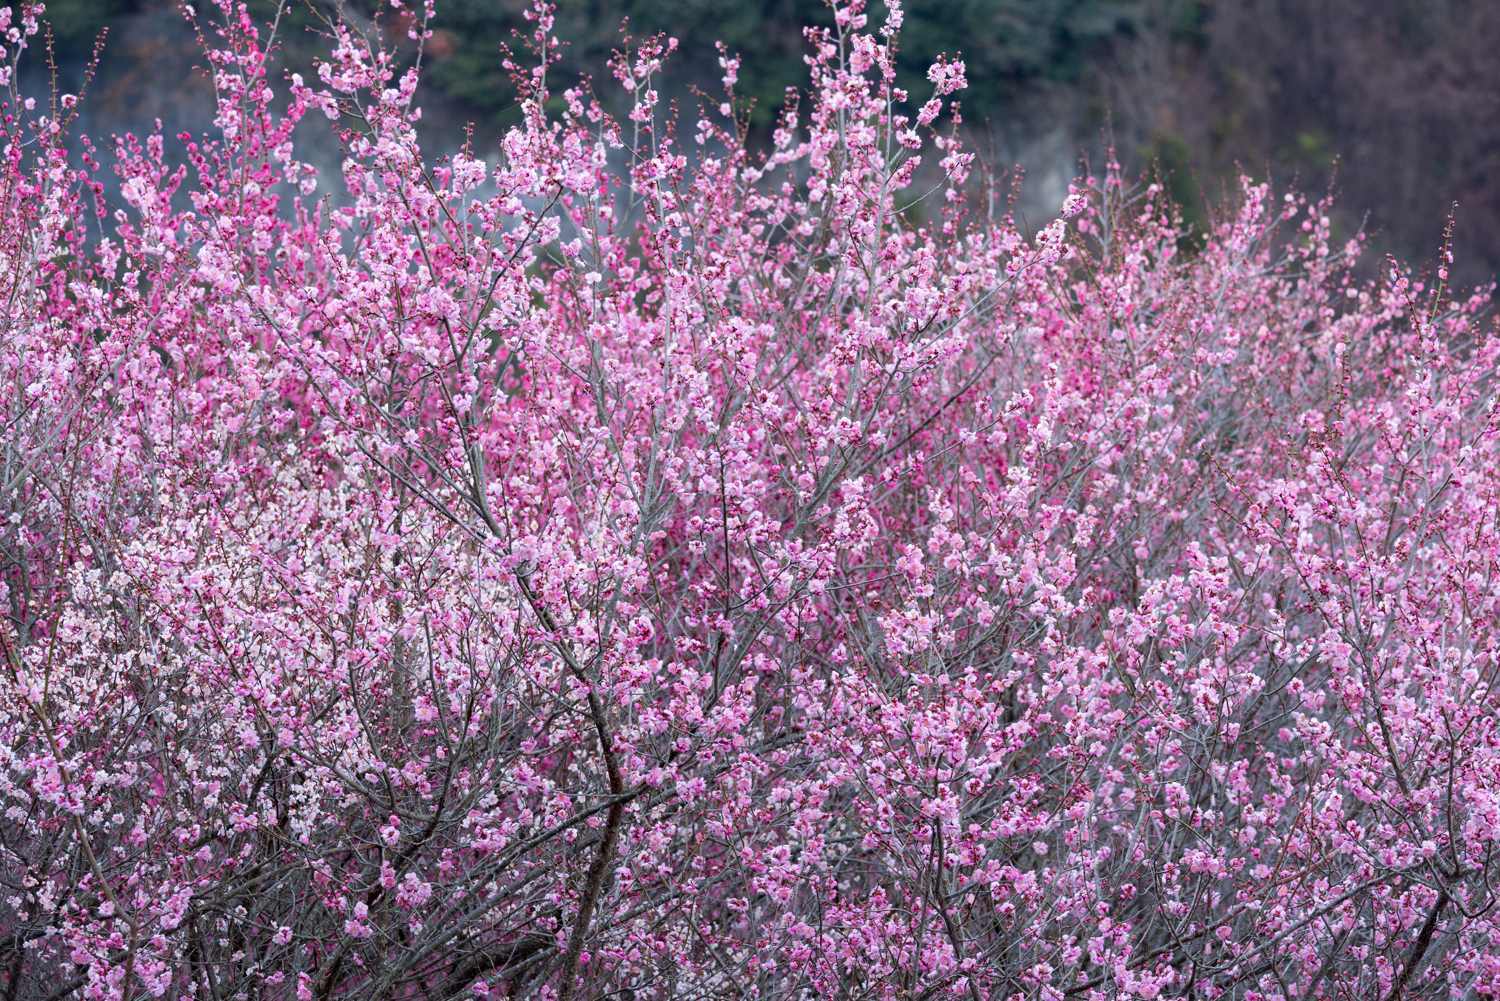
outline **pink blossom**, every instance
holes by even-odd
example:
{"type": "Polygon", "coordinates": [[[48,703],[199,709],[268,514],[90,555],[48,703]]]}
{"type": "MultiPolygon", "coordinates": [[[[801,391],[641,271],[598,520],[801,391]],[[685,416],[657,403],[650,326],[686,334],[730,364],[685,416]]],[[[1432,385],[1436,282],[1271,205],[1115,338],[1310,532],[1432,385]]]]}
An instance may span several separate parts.
{"type": "MultiPolygon", "coordinates": [[[[334,21],[317,71],[287,79],[250,13],[224,0],[200,20],[217,101],[211,133],[121,136],[106,156],[22,102],[0,124],[0,385],[0,760],[7,990],[42,998],[75,981],[80,997],[423,998],[454,995],[939,998],[1448,998],[1500,993],[1500,632],[1500,431],[1493,383],[1500,350],[1487,300],[1392,261],[1371,278],[1355,264],[1363,238],[1333,243],[1327,203],[1248,181],[1191,247],[1163,190],[1109,170],[1073,183],[1059,217],[1023,230],[961,139],[932,129],[964,82],[963,62],[940,59],[918,108],[896,84],[900,6],[841,2],[831,25],[807,29],[807,93],[784,108],[767,148],[745,145],[736,58],[719,52],[725,90],[700,121],[671,122],[673,38],[632,39],[608,66],[630,102],[617,118],[582,85],[558,95],[552,8],[531,7],[526,52],[506,57],[521,94],[516,122],[491,149],[434,157],[417,128],[418,70],[378,32],[334,21]],[[304,129],[332,128],[343,153],[333,170],[303,160],[304,129]],[[98,194],[102,169],[119,174],[119,205],[98,194]]],[[[0,14],[12,49],[40,31],[30,6],[0,14]]]]}

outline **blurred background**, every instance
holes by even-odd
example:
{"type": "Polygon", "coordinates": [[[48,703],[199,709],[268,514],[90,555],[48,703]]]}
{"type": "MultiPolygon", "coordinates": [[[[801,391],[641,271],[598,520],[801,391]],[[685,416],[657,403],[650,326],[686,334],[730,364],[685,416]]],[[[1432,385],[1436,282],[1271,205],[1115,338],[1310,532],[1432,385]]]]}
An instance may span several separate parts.
{"type": "MultiPolygon", "coordinates": [[[[925,68],[939,52],[962,54],[969,71],[962,113],[973,145],[997,173],[1016,167],[1024,177],[1020,207],[1037,223],[1054,213],[1083,161],[1100,166],[1111,143],[1130,172],[1155,172],[1170,187],[1190,224],[1202,225],[1231,194],[1240,171],[1314,194],[1332,190],[1337,197],[1336,236],[1364,227],[1374,249],[1420,264],[1433,260],[1451,203],[1458,202],[1456,277],[1472,284],[1500,273],[1500,0],[907,0],[901,57],[907,85],[918,103],[928,95],[925,68]]],[[[756,100],[752,141],[763,141],[787,87],[805,84],[801,25],[832,22],[823,0],[558,0],[558,34],[567,42],[562,73],[594,76],[602,93],[617,92],[604,67],[626,20],[633,35],[667,31],[682,42],[663,89],[691,113],[693,88],[719,91],[716,39],[743,56],[740,91],[756,100]]],[[[208,128],[213,112],[199,44],[172,0],[48,0],[58,88],[76,92],[102,30],[107,32],[79,126],[98,141],[113,132],[148,130],[159,116],[171,130],[208,128]]],[[[498,46],[523,26],[524,0],[439,0],[420,95],[429,149],[454,148],[471,122],[481,150],[517,116],[513,93],[499,63],[498,46]]],[[[306,65],[321,46],[304,0],[288,0],[279,36],[289,66],[306,65]]],[[[33,91],[50,85],[47,61],[32,58],[25,86],[33,91]]],[[[374,17],[376,0],[347,0],[354,17],[374,17]]],[[[252,11],[267,19],[276,12],[275,0],[251,0],[252,11]]],[[[383,28],[392,39],[405,33],[386,16],[383,28]]],[[[875,1],[871,23],[884,15],[875,1]]]]}

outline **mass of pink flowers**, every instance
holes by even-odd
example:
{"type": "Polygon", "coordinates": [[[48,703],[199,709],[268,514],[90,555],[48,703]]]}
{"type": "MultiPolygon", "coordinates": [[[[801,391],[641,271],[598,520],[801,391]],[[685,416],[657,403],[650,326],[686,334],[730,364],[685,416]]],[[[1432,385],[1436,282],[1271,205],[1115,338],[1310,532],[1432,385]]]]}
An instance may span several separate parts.
{"type": "Polygon", "coordinates": [[[750,137],[732,55],[722,53],[723,92],[673,106],[658,95],[676,40],[630,39],[595,84],[559,84],[549,9],[508,59],[521,91],[520,118],[495,147],[434,156],[418,146],[420,46],[431,10],[397,19],[413,39],[329,19],[327,56],[306,79],[282,68],[272,27],[224,0],[194,17],[218,103],[214,134],[119,136],[99,150],[73,128],[78,100],[21,94],[16,60],[40,58],[40,4],[1,10],[0,242],[0,999],[558,999],[1476,999],[1500,997],[1500,340],[1485,297],[1448,288],[1446,245],[1432,270],[1355,271],[1362,241],[1334,241],[1325,204],[1247,182],[1199,243],[1188,239],[1161,190],[1109,169],[1078,181],[1055,220],[1029,228],[955,126],[964,64],[944,57],[910,103],[893,70],[901,8],[843,0],[831,27],[806,31],[809,81],[766,140],[750,137]],[[338,135],[342,171],[317,171],[298,156],[309,129],[338,135]]]}

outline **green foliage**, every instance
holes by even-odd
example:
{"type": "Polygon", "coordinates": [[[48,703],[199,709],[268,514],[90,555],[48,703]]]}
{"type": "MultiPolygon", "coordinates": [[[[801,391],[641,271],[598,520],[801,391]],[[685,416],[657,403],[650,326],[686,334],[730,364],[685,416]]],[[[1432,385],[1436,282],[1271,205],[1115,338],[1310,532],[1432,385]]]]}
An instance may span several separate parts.
{"type": "Polygon", "coordinates": [[[904,66],[921,73],[937,52],[961,52],[969,68],[971,91],[976,84],[983,89],[1034,78],[1068,81],[1077,80],[1093,47],[1137,26],[1142,15],[1139,4],[1130,0],[919,0],[910,4],[903,38],[904,66]]]}
{"type": "MultiPolygon", "coordinates": [[[[1074,82],[1099,47],[1142,28],[1144,0],[908,0],[900,57],[903,84],[919,98],[926,96],[925,70],[940,52],[963,56],[971,86],[962,99],[971,116],[996,118],[1021,97],[1025,84],[1039,80],[1074,82]]],[[[721,74],[711,42],[717,39],[743,58],[739,91],[755,102],[754,124],[769,125],[787,89],[805,83],[803,24],[832,24],[831,11],[822,0],[558,0],[557,34],[569,42],[558,71],[568,76],[600,75],[611,53],[620,46],[622,24],[635,36],[665,32],[684,40],[683,50],[674,57],[674,77],[716,94],[721,74]]],[[[514,105],[514,92],[500,61],[499,48],[528,27],[523,15],[528,0],[440,0],[435,23],[441,39],[426,67],[425,85],[460,103],[485,125],[503,125],[514,105]]],[[[47,6],[63,59],[85,57],[99,28],[134,10],[164,5],[165,0],[52,0],[47,6]]],[[[308,43],[305,29],[317,23],[303,0],[282,5],[282,42],[293,56],[308,43]]],[[[276,12],[277,0],[251,0],[252,14],[267,20],[276,12]]],[[[346,0],[348,7],[367,17],[375,12],[377,0],[346,0]]],[[[886,13],[878,1],[869,14],[877,23],[886,13]]],[[[331,12],[332,0],[311,0],[331,12]]]]}
{"type": "MultiPolygon", "coordinates": [[[[674,58],[675,78],[692,80],[703,89],[717,91],[720,72],[709,41],[719,40],[744,57],[740,88],[742,95],[756,100],[760,119],[767,122],[773,109],[780,106],[786,86],[800,84],[804,75],[801,24],[829,20],[825,7],[805,0],[763,0],[759,3],[728,3],[723,0],[562,0],[557,9],[558,35],[568,41],[560,71],[568,75],[600,77],[611,53],[620,48],[622,26],[635,36],[665,32],[692,44],[674,58]]],[[[516,31],[526,31],[523,0],[444,0],[434,26],[456,43],[451,53],[433,61],[427,79],[433,86],[482,113],[504,115],[515,98],[508,79],[500,64],[499,45],[511,41],[516,31]]]]}
{"type": "Polygon", "coordinates": [[[111,21],[135,10],[141,5],[137,0],[47,0],[45,17],[51,26],[59,54],[66,56],[75,53],[85,57],[92,51],[93,43],[99,34],[111,21]]]}
{"type": "MultiPolygon", "coordinates": [[[[1140,0],[913,0],[908,6],[900,60],[904,84],[917,95],[926,91],[925,71],[938,53],[962,54],[970,70],[965,105],[985,115],[999,114],[1017,95],[1017,86],[1035,80],[1076,81],[1096,48],[1138,29],[1144,16],[1140,0]]],[[[558,7],[559,34],[570,41],[562,69],[569,73],[598,72],[619,42],[622,21],[636,34],[665,32],[693,43],[675,58],[681,74],[706,89],[716,90],[719,71],[707,40],[718,40],[743,57],[740,91],[757,102],[756,123],[769,123],[787,88],[804,83],[802,24],[830,23],[829,9],[819,0],[761,0],[739,4],[725,0],[562,0],[558,7]]],[[[498,45],[523,26],[524,0],[444,0],[435,27],[451,33],[457,44],[452,54],[433,62],[429,81],[480,112],[503,113],[514,98],[498,61],[498,45]]],[[[877,6],[871,17],[884,18],[884,10],[877,6]]]]}
{"type": "Polygon", "coordinates": [[[1206,237],[1208,222],[1206,202],[1197,171],[1193,167],[1191,151],[1186,141],[1176,133],[1157,133],[1142,153],[1143,159],[1150,163],[1180,215],[1182,226],[1179,247],[1186,252],[1194,252],[1201,248],[1206,237]]]}

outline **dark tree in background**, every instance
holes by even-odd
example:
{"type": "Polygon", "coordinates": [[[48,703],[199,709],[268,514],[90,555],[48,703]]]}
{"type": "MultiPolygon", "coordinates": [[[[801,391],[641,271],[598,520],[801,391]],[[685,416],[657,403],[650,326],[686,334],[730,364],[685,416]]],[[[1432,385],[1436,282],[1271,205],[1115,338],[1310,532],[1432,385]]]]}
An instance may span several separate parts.
{"type": "Polygon", "coordinates": [[[1339,193],[1345,228],[1365,222],[1379,247],[1413,259],[1430,259],[1440,237],[1432,222],[1458,202],[1457,274],[1470,281],[1489,280],[1500,266],[1500,66],[1500,3],[1469,0],[1247,0],[1187,3],[1163,0],[1143,31],[1114,45],[1093,71],[1097,93],[1110,109],[1125,152],[1168,159],[1211,197],[1238,164],[1250,172],[1310,190],[1332,183],[1339,193]]]}
{"type": "MultiPolygon", "coordinates": [[[[1191,222],[1205,218],[1240,169],[1316,191],[1332,183],[1340,195],[1339,229],[1368,228],[1376,247],[1412,259],[1429,259],[1441,237],[1432,224],[1458,202],[1457,277],[1486,281],[1500,265],[1500,98],[1500,3],[1440,0],[914,0],[908,3],[902,62],[910,89],[920,97],[929,86],[921,74],[938,52],[962,53],[971,85],[962,97],[966,127],[991,137],[992,166],[1025,165],[1035,194],[1040,175],[1053,183],[1035,205],[1042,211],[1085,154],[1097,162],[1110,141],[1129,168],[1159,170],[1191,222]]],[[[754,126],[766,130],[788,87],[804,83],[802,25],[829,19],[821,0],[559,0],[557,24],[570,43],[561,70],[599,77],[625,26],[636,36],[669,30],[684,42],[672,77],[714,90],[719,72],[708,43],[716,38],[744,57],[740,90],[755,101],[754,126]]],[[[111,29],[87,125],[96,133],[147,126],[158,110],[140,105],[140,75],[158,80],[162,105],[173,112],[196,95],[182,87],[198,51],[169,0],[56,0],[48,5],[63,82],[80,75],[99,29],[111,29]]],[[[524,0],[442,0],[428,53],[424,105],[437,143],[471,121],[481,143],[513,120],[516,105],[497,51],[523,24],[524,0]]],[[[317,48],[307,31],[318,20],[303,0],[287,0],[282,38],[292,64],[317,48]]],[[[375,0],[349,0],[345,8],[379,19],[375,0]]],[[[275,0],[251,0],[252,10],[263,17],[275,12],[275,0]]],[[[670,95],[684,105],[695,100],[686,89],[670,95]]]]}

